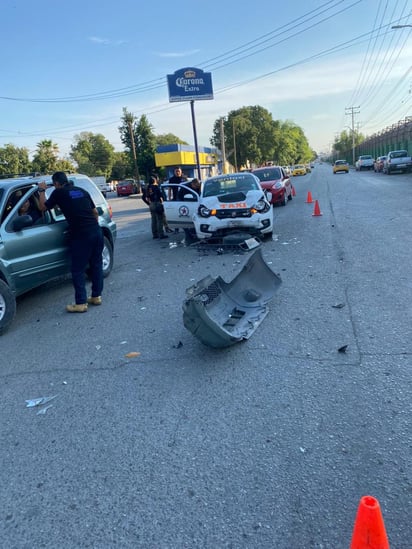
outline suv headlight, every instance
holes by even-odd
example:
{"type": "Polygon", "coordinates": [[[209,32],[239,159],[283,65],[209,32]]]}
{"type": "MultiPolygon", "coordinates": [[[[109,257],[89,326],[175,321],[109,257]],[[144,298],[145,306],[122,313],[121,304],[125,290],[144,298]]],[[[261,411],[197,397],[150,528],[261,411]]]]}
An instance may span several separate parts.
{"type": "Polygon", "coordinates": [[[201,205],[200,204],[198,211],[199,215],[206,218],[211,216],[211,210],[205,206],[201,205]]]}

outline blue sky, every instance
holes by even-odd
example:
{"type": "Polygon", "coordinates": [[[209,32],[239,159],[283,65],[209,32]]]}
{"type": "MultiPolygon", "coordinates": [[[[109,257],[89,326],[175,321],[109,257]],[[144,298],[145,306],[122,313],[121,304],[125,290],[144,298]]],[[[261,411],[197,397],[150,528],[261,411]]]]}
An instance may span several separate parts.
{"type": "Polygon", "coordinates": [[[0,90],[0,146],[10,143],[33,151],[41,139],[51,139],[58,144],[61,157],[68,154],[75,135],[83,131],[103,134],[118,150],[122,150],[118,129],[124,106],[138,117],[145,113],[156,134],[173,133],[193,145],[194,140],[189,102],[169,103],[166,75],[184,67],[196,67],[212,73],[214,100],[195,102],[198,145],[208,146],[215,120],[242,106],[259,105],[270,111],[275,119],[290,120],[302,127],[312,148],[319,152],[328,150],[337,133],[353,123],[344,110],[356,106],[355,126],[367,136],[412,114],[412,28],[391,30],[393,24],[412,24],[412,0],[260,0],[245,5],[237,0],[210,1],[203,3],[181,0],[170,2],[142,2],[138,0],[90,0],[63,2],[47,0],[2,0],[0,10],[1,25],[0,42],[2,54],[0,90]]]}

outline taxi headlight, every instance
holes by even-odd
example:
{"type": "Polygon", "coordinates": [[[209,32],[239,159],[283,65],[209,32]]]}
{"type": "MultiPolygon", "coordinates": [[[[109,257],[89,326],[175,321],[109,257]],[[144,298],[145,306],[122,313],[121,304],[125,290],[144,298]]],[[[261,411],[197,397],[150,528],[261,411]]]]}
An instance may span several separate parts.
{"type": "Polygon", "coordinates": [[[262,213],[263,213],[269,210],[270,206],[268,202],[262,198],[254,205],[253,209],[254,208],[257,212],[262,213]]]}
{"type": "Polygon", "coordinates": [[[206,218],[211,216],[211,210],[205,206],[201,205],[199,208],[198,212],[201,217],[205,217],[206,218]]]}

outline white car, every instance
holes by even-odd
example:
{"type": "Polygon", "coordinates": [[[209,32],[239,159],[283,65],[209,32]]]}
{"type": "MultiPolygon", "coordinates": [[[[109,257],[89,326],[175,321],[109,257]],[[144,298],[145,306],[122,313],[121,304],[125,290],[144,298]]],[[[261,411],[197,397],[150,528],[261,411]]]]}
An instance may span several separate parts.
{"type": "Polygon", "coordinates": [[[180,190],[177,200],[171,200],[172,193],[167,190],[174,185],[166,183],[162,185],[165,198],[164,207],[169,226],[173,228],[194,229],[198,239],[205,239],[215,237],[224,237],[232,233],[244,232],[250,235],[259,237],[273,235],[273,208],[267,198],[258,178],[250,172],[233,173],[210,177],[202,185],[200,194],[189,188],[182,193],[183,185],[177,185],[180,190]]]}

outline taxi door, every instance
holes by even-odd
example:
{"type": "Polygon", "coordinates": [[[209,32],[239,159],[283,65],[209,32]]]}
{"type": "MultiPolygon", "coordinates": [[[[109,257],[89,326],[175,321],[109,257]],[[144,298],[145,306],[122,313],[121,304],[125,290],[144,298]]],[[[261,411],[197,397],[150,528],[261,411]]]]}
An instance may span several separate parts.
{"type": "Polygon", "coordinates": [[[163,204],[168,225],[172,228],[192,229],[194,228],[193,217],[196,213],[198,209],[200,199],[198,193],[191,189],[179,184],[168,184],[166,183],[161,185],[164,200],[163,204]]]}

